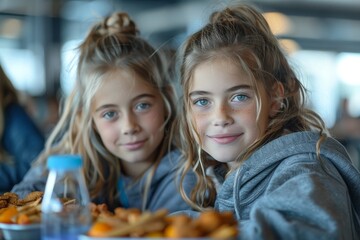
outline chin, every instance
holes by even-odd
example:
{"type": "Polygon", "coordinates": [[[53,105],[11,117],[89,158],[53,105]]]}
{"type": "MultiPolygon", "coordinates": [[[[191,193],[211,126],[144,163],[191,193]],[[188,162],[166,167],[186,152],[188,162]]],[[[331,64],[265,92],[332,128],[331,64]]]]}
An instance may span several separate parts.
{"type": "Polygon", "coordinates": [[[218,152],[214,154],[209,154],[213,159],[219,162],[226,163],[234,161],[236,158],[236,156],[225,156],[228,154],[224,153],[222,154],[218,152]]]}

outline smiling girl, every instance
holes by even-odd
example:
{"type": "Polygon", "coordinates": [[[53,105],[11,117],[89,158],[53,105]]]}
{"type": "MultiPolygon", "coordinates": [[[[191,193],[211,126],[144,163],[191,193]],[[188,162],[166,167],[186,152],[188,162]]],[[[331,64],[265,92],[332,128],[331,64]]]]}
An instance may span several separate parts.
{"type": "Polygon", "coordinates": [[[180,75],[183,94],[183,112],[180,116],[184,154],[187,160],[184,166],[184,174],[195,169],[198,179],[195,189],[196,195],[186,197],[193,207],[202,210],[214,203],[217,210],[234,212],[239,223],[239,239],[360,239],[360,174],[353,165],[344,147],[330,136],[321,118],[305,106],[305,90],[291,68],[278,42],[261,13],[252,6],[240,5],[227,8],[212,14],[208,23],[201,29],[189,37],[182,46],[180,54],[180,75]]]}
{"type": "MultiPolygon", "coordinates": [[[[166,208],[170,212],[191,208],[182,198],[179,192],[179,183],[175,177],[180,153],[175,147],[174,142],[173,123],[176,116],[173,87],[170,81],[166,76],[166,68],[163,64],[159,51],[155,51],[147,42],[140,37],[135,24],[126,13],[119,12],[114,14],[95,25],[79,47],[80,53],[77,71],[77,81],[75,87],[67,99],[63,113],[59,122],[48,140],[45,150],[38,160],[36,166],[31,170],[22,183],[14,187],[13,191],[22,196],[32,191],[40,191],[44,190],[46,174],[41,178],[37,177],[43,172],[47,157],[51,154],[81,154],[84,160],[84,173],[92,200],[96,203],[106,203],[111,208],[120,207],[154,211],[161,208],[166,208]]],[[[188,194],[191,190],[194,182],[193,174],[188,174],[183,186],[188,194]]]]}

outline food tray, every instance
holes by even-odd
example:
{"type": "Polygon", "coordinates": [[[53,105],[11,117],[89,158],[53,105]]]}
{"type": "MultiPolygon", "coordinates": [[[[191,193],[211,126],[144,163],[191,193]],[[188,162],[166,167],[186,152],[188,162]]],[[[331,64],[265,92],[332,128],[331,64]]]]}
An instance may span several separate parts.
{"type": "MultiPolygon", "coordinates": [[[[78,238],[78,240],[130,240],[128,239],[135,240],[143,240],[148,239],[155,240],[153,239],[160,240],[170,240],[170,238],[141,238],[117,237],[107,238],[95,237],[91,237],[87,235],[80,235],[78,238]]],[[[184,240],[190,240],[194,239],[199,240],[213,240],[213,239],[205,237],[201,237],[199,238],[184,238],[184,240]]],[[[180,238],[176,239],[179,240],[180,238]]]]}
{"type": "Polygon", "coordinates": [[[2,234],[3,239],[8,240],[23,240],[27,239],[36,240],[40,240],[41,238],[41,225],[39,224],[29,224],[25,225],[15,224],[8,224],[0,223],[0,227],[2,234]]]}
{"type": "MultiPolygon", "coordinates": [[[[80,235],[78,238],[78,240],[129,240],[130,238],[124,238],[119,237],[107,238],[96,237],[92,237],[85,235],[80,235]]],[[[131,239],[131,240],[138,239],[144,240],[146,238],[131,238],[131,239]]]]}

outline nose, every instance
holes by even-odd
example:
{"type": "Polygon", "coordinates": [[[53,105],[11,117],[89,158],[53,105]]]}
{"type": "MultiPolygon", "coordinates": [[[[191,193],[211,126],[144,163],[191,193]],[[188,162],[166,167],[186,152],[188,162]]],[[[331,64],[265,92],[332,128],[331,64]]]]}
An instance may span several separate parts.
{"type": "Polygon", "coordinates": [[[121,124],[122,134],[127,135],[132,135],[137,133],[140,129],[140,127],[137,121],[135,116],[131,113],[127,113],[129,114],[123,115],[123,117],[120,124],[121,124]]]}
{"type": "Polygon", "coordinates": [[[215,126],[219,126],[224,127],[233,124],[234,121],[230,113],[231,113],[231,109],[226,103],[222,103],[215,107],[213,114],[213,125],[215,126]]]}

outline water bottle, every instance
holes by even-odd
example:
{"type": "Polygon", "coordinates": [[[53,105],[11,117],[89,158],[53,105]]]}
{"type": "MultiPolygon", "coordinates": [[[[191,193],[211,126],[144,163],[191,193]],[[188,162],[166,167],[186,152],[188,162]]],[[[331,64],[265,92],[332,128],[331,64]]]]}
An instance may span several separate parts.
{"type": "Polygon", "coordinates": [[[90,201],[89,194],[87,189],[82,171],[82,158],[78,155],[53,155],[48,157],[47,165],[49,172],[42,202],[42,222],[41,226],[42,240],[77,240],[79,235],[86,233],[89,229],[92,221],[90,209],[90,201]]]}

